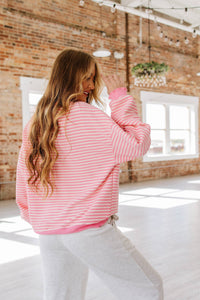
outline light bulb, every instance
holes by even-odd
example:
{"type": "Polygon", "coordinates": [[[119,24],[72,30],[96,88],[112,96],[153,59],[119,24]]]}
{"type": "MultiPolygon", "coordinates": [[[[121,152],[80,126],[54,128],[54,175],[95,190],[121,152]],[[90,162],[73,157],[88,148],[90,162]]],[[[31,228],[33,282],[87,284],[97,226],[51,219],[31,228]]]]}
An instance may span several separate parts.
{"type": "Polygon", "coordinates": [[[84,0],[80,0],[79,2],[79,6],[82,7],[84,6],[84,0]]]}
{"type": "Polygon", "coordinates": [[[189,41],[187,37],[185,37],[185,41],[184,41],[186,45],[190,42],[189,41]]]}
{"type": "Polygon", "coordinates": [[[161,27],[158,23],[157,28],[157,30],[160,31],[161,29],[161,27]]]}
{"type": "Polygon", "coordinates": [[[161,39],[163,36],[163,32],[161,31],[159,35],[160,35],[161,39]]]}
{"type": "Polygon", "coordinates": [[[115,51],[114,54],[115,59],[122,59],[124,57],[124,53],[122,52],[115,51]]]}
{"type": "Polygon", "coordinates": [[[185,15],[188,16],[188,8],[185,8],[185,15]]]}
{"type": "Polygon", "coordinates": [[[176,42],[176,46],[179,47],[180,45],[180,41],[178,39],[176,42]]]}
{"type": "Polygon", "coordinates": [[[166,35],[164,41],[167,42],[168,41],[168,37],[166,35]]]}
{"type": "Polygon", "coordinates": [[[196,38],[197,34],[196,30],[193,30],[192,36],[194,37],[192,38],[196,38]]]}
{"type": "Polygon", "coordinates": [[[171,39],[170,38],[169,45],[171,46],[173,44],[173,40],[171,39]]]}
{"type": "Polygon", "coordinates": [[[115,13],[116,9],[116,4],[113,4],[112,9],[111,7],[111,12],[114,13],[115,13]]]}
{"type": "Polygon", "coordinates": [[[145,10],[146,14],[152,14],[154,12],[150,9],[147,9],[145,10]]]}

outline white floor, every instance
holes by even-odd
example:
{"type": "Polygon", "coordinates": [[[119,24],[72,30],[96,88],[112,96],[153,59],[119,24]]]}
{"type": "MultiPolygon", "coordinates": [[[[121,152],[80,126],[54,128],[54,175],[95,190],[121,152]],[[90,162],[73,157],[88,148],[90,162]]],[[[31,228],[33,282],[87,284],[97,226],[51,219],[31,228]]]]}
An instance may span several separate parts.
{"type": "MultiPolygon", "coordinates": [[[[129,237],[136,246],[146,257],[162,276],[164,282],[165,296],[165,300],[200,300],[200,175],[194,175],[177,178],[130,184],[125,184],[120,186],[120,195],[119,218],[118,225],[125,235],[129,237]]],[[[13,200],[0,202],[0,300],[42,300],[42,289],[40,260],[37,235],[33,232],[28,224],[20,219],[18,210],[13,200]]],[[[114,298],[108,290],[93,273],[90,273],[88,284],[86,300],[114,300],[114,298]]]]}

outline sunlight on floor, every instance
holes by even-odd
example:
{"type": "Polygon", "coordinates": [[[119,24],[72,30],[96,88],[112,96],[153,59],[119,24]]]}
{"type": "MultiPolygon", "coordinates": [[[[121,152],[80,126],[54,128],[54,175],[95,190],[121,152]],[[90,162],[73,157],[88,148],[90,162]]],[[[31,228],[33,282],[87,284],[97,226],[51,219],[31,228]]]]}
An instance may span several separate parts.
{"type": "Polygon", "coordinates": [[[136,231],[134,229],[129,227],[124,227],[118,226],[116,227],[120,229],[119,230],[123,233],[132,231],[136,231]]]}
{"type": "Polygon", "coordinates": [[[191,180],[187,181],[187,183],[196,184],[200,184],[200,180],[191,180]]]}
{"type": "Polygon", "coordinates": [[[128,195],[124,194],[126,195],[120,193],[119,196],[119,201],[120,203],[124,201],[136,200],[144,198],[144,196],[139,196],[141,195],[137,196],[139,195],[128,195]]]}
{"type": "Polygon", "coordinates": [[[12,217],[2,218],[0,224],[0,231],[7,232],[7,233],[16,232],[22,230],[27,230],[31,228],[31,225],[30,225],[22,219],[21,218],[20,216],[14,216],[16,217],[12,217]]]}
{"type": "Polygon", "coordinates": [[[173,193],[170,194],[170,197],[175,197],[187,199],[193,199],[200,200],[200,191],[194,190],[184,190],[182,191],[181,191],[173,193]]]}
{"type": "Polygon", "coordinates": [[[0,264],[11,262],[29,257],[34,256],[39,254],[39,247],[36,245],[30,245],[30,244],[13,241],[12,240],[0,239],[1,249],[0,264]]]}
{"type": "MultiPolygon", "coordinates": [[[[130,189],[126,191],[120,191],[119,196],[119,201],[120,205],[140,207],[154,208],[163,209],[167,209],[179,206],[187,205],[192,204],[200,200],[200,192],[197,190],[191,190],[177,189],[169,188],[149,187],[137,189],[130,189]]],[[[200,182],[200,181],[196,180],[192,183],[200,182]]],[[[189,181],[187,182],[191,182],[193,181],[189,181]]]]}
{"type": "Polygon", "coordinates": [[[130,201],[120,203],[120,207],[121,206],[125,205],[126,206],[145,207],[150,208],[167,209],[189,204],[192,204],[199,201],[197,200],[192,200],[180,199],[155,197],[148,197],[148,198],[130,201]]]}
{"type": "Polygon", "coordinates": [[[25,230],[15,233],[18,235],[27,237],[38,238],[36,239],[40,238],[38,236],[38,234],[37,234],[31,229],[27,230],[25,230]]]}
{"type": "Polygon", "coordinates": [[[173,192],[177,192],[180,190],[174,189],[166,188],[162,188],[152,187],[154,188],[149,187],[151,188],[146,188],[130,190],[122,192],[120,193],[127,195],[125,194],[130,195],[132,194],[136,196],[137,195],[143,195],[147,196],[149,195],[154,196],[158,195],[165,194],[173,192]]]}
{"type": "Polygon", "coordinates": [[[3,264],[30,257],[34,256],[39,254],[39,248],[37,244],[38,235],[34,233],[29,224],[23,220],[18,216],[12,217],[2,218],[0,224],[0,230],[1,234],[0,243],[1,254],[0,259],[0,264],[3,264]],[[31,238],[35,238],[36,245],[31,244],[26,242],[25,238],[23,242],[23,236],[27,238],[27,237],[31,238]],[[22,241],[18,240],[21,236],[22,241]]]}

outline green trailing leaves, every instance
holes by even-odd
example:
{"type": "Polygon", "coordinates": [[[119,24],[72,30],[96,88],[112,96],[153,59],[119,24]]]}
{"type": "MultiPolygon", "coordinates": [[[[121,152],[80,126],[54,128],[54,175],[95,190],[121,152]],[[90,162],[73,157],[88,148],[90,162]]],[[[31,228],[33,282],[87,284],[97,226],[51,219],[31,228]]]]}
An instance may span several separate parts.
{"type": "Polygon", "coordinates": [[[136,65],[136,66],[131,69],[132,75],[136,77],[142,77],[146,75],[148,75],[149,77],[153,76],[152,77],[156,74],[157,75],[161,75],[165,73],[169,70],[169,66],[164,63],[157,63],[153,61],[152,62],[146,63],[140,63],[136,65]]]}

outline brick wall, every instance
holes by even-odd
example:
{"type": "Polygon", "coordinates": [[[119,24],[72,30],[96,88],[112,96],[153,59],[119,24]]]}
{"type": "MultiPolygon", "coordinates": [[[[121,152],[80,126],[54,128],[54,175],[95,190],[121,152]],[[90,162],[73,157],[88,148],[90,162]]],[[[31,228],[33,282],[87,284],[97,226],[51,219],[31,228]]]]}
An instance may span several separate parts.
{"type": "MultiPolygon", "coordinates": [[[[9,199],[15,197],[15,173],[18,154],[21,143],[22,127],[22,97],[20,87],[20,76],[40,78],[48,78],[54,60],[60,51],[69,47],[86,51],[91,53],[100,46],[100,42],[102,38],[101,31],[105,31],[104,46],[110,49],[112,53],[116,51],[125,52],[126,48],[125,35],[125,14],[119,11],[112,15],[108,7],[101,7],[90,0],[86,1],[83,8],[78,7],[79,1],[60,0],[54,1],[34,0],[0,0],[0,90],[0,171],[0,199],[9,199]]],[[[190,42],[187,47],[183,42],[180,48],[166,46],[157,34],[156,26],[152,21],[151,25],[152,29],[152,59],[165,62],[170,65],[171,71],[168,76],[168,86],[163,88],[156,88],[156,91],[161,92],[189,95],[200,96],[199,78],[195,75],[200,68],[199,59],[199,38],[193,39],[190,34],[162,25],[164,31],[172,38],[182,40],[187,36],[190,42]]],[[[200,159],[161,162],[143,163],[141,158],[133,162],[121,164],[120,182],[137,181],[198,173],[200,159]]],[[[129,14],[129,49],[130,69],[136,62],[148,60],[147,45],[147,21],[143,19],[143,47],[139,48],[139,18],[129,14]]],[[[97,59],[104,73],[110,74],[116,71],[116,62],[113,56],[97,59]]],[[[141,115],[140,88],[134,88],[133,79],[130,75],[130,92],[136,100],[141,115]]],[[[118,69],[121,75],[126,79],[126,57],[119,61],[118,69]]]]}

